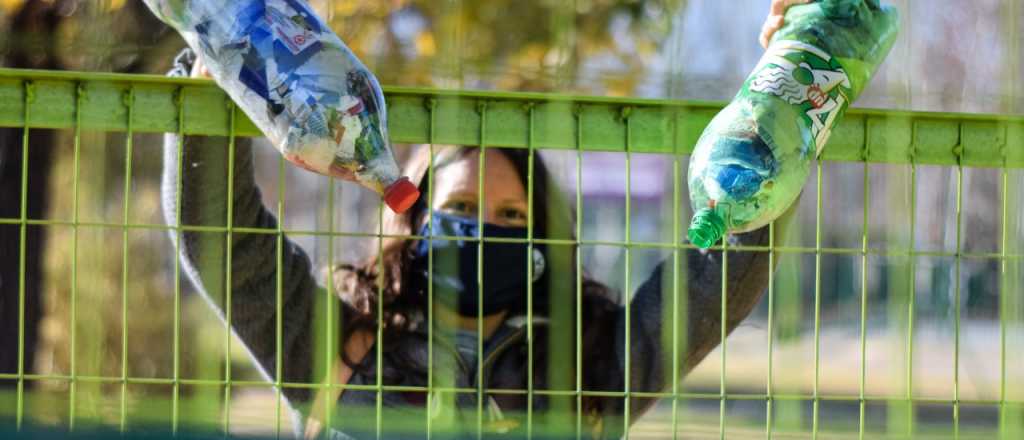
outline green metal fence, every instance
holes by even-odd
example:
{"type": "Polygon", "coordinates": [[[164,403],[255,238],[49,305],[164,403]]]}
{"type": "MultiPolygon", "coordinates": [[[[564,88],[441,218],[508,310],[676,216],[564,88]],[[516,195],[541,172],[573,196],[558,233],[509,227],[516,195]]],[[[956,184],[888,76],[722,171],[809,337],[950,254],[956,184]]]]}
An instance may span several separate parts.
{"type": "MultiPolygon", "coordinates": [[[[769,340],[765,390],[738,394],[727,391],[727,350],[720,350],[719,392],[700,392],[683,389],[676,364],[669,389],[662,393],[587,391],[577,379],[574,390],[514,390],[520,393],[579,397],[588,393],[630,397],[661,397],[671,404],[670,422],[672,436],[689,437],[677,416],[679,407],[694,401],[718,401],[718,435],[726,437],[730,402],[757,401],[766,404],[762,425],[749,432],[777,435],[777,407],[795,402],[810,405],[810,435],[824,434],[820,405],[831,401],[857,405],[857,417],[849,436],[872,436],[867,426],[872,404],[888,404],[890,424],[903,425],[894,419],[905,418],[906,431],[895,435],[915,435],[915,404],[950,405],[954,438],[959,436],[963,406],[995,408],[999,419],[992,432],[1014,439],[1024,435],[1024,397],[1014,389],[1024,385],[1013,362],[1022,362],[1010,337],[1022,324],[1021,260],[1019,191],[1010,175],[1024,166],[1024,116],[937,113],[851,109],[832,137],[814,174],[814,244],[778,243],[746,250],[814,258],[813,350],[814,374],[811,393],[779,392],[776,388],[772,336],[769,340]],[[928,257],[952,259],[955,268],[952,396],[922,398],[914,392],[915,260],[928,257]],[[994,259],[1000,264],[999,352],[986,359],[999,364],[999,398],[972,400],[960,397],[960,262],[970,259],[994,259]],[[853,395],[830,395],[819,391],[822,373],[821,317],[823,257],[839,255],[861,260],[858,280],[860,357],[857,371],[859,392],[853,395]],[[889,313],[906,317],[905,361],[884,367],[905,376],[904,391],[895,396],[869,393],[867,367],[869,258],[906,258],[907,306],[889,313]],[[933,165],[955,170],[957,240],[954,250],[918,249],[914,244],[918,168],[933,165]],[[822,239],[824,208],[822,185],[832,162],[863,167],[864,199],[861,221],[860,247],[827,246],[822,239]],[[870,194],[869,176],[875,163],[909,166],[911,218],[891,220],[910,223],[908,246],[874,246],[869,238],[869,217],[885,214],[870,212],[868,200],[884,194],[870,194]],[[1001,176],[1000,210],[988,214],[1002,219],[998,251],[968,252],[961,248],[963,177],[966,168],[996,168],[1001,176]]],[[[680,229],[686,222],[685,159],[705,125],[722,106],[716,102],[670,101],[567,96],[529,93],[471,92],[386,87],[391,138],[394,142],[558,150],[575,155],[577,184],[583,155],[588,152],[620,152],[627,168],[624,240],[583,240],[579,218],[574,240],[530,237],[532,243],[573,246],[610,246],[624,249],[625,286],[630,286],[631,254],[647,248],[666,252],[678,263],[682,249],[680,229]],[[630,218],[642,214],[630,210],[630,157],[646,153],[658,154],[672,164],[671,230],[664,242],[631,241],[630,218]]],[[[129,310],[129,233],[138,230],[168,231],[168,225],[131,222],[133,135],[170,132],[195,135],[258,136],[257,130],[220,90],[207,81],[149,76],[0,69],[0,127],[26,127],[22,149],[30,151],[28,131],[38,129],[72,130],[74,141],[74,203],[69,220],[33,219],[26,216],[27,174],[22,172],[21,217],[0,219],[0,225],[15,225],[21,229],[21,256],[25,257],[25,233],[29,227],[70,228],[73,240],[65,244],[77,255],[79,228],[101,228],[122,232],[122,324],[134,310],[129,310]],[[80,155],[79,140],[85,131],[125,133],[122,221],[88,221],[78,216],[78,164],[89,159],[80,155]]],[[[229,333],[223,334],[226,366],[215,380],[184,378],[179,373],[181,345],[181,276],[174,277],[173,375],[161,378],[130,377],[127,366],[129,331],[122,329],[120,376],[79,374],[75,365],[75,279],[83,273],[72,258],[71,320],[71,368],[67,375],[30,374],[22,368],[14,374],[0,372],[0,379],[17,380],[13,418],[19,424],[34,417],[26,406],[26,381],[59,381],[68,383],[68,423],[75,428],[76,387],[86,382],[120,386],[119,426],[127,427],[129,386],[134,384],[167,386],[170,402],[169,424],[176,430],[183,420],[181,396],[185,387],[224,387],[223,394],[213,397],[227,406],[232,398],[232,387],[264,386],[265,382],[233,379],[228,351],[233,344],[229,333]]],[[[214,234],[251,233],[316,235],[325,237],[360,236],[373,238],[375,234],[314,230],[241,230],[232,227],[180,226],[185,229],[214,234]]],[[[769,336],[778,331],[780,288],[795,288],[773,279],[767,295],[769,336]]],[[[680,288],[686,281],[675,263],[671,301],[678,301],[680,288]]],[[[232,422],[228,410],[217,408],[220,428],[229,432],[232,422]]],[[[451,389],[433,386],[421,391],[487,393],[488,389],[451,389]]],[[[379,400],[372,412],[379,436],[384,423],[379,400]]],[[[325,387],[339,384],[284,384],[278,376],[275,386],[325,387]]],[[[674,330],[667,342],[677,351],[682,343],[674,330]]],[[[394,391],[379,383],[365,388],[380,393],[394,391]]],[[[582,210],[581,184],[576,185],[575,203],[582,210]]],[[[671,326],[678,330],[682,317],[674,313],[671,326]]],[[[22,260],[21,301],[24,309],[24,264],[22,260]]],[[[284,200],[282,187],[277,208],[280,215],[284,200]]],[[[577,417],[577,435],[583,425],[577,417]]],[[[282,311],[278,301],[278,327],[282,311]]]]}

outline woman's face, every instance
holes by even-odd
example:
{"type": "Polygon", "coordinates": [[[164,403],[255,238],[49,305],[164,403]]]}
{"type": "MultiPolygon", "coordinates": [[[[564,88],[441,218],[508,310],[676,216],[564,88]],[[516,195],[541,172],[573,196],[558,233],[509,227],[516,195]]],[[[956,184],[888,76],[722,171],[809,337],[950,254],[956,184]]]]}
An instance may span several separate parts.
{"type": "Polygon", "coordinates": [[[478,218],[478,212],[483,209],[483,222],[502,226],[517,227],[527,227],[527,194],[513,164],[505,155],[493,150],[484,150],[483,207],[479,206],[481,199],[479,193],[480,153],[475,151],[435,168],[433,192],[432,209],[447,214],[474,219],[478,218]]]}

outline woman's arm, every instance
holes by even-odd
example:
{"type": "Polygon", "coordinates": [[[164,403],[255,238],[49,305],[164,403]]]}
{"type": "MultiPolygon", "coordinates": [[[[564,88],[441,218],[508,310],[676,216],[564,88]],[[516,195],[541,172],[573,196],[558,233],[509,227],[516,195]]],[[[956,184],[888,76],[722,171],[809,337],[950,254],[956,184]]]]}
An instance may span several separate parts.
{"type": "MultiPolygon", "coordinates": [[[[769,274],[775,268],[770,266],[770,254],[767,250],[757,251],[728,250],[726,259],[718,250],[704,251],[688,248],[680,257],[679,286],[687,286],[688,290],[679,292],[680,311],[679,358],[680,377],[688,373],[721,342],[722,316],[723,268],[725,273],[726,309],[726,335],[732,332],[751,312],[761,299],[768,286],[769,274]]],[[[665,392],[672,375],[672,331],[674,298],[672,260],[661,263],[640,287],[629,304],[629,372],[631,392],[665,392]]],[[[609,372],[609,383],[605,389],[623,391],[627,360],[625,343],[627,309],[622,307],[615,318],[616,348],[619,372],[609,372]]],[[[729,247],[769,247],[771,237],[769,226],[758,230],[731,237],[729,247]]],[[[615,432],[622,429],[621,417],[625,400],[614,397],[604,409],[605,414],[612,417],[611,424],[606,419],[605,426],[615,432]]],[[[632,397],[630,404],[631,423],[651,407],[657,399],[632,397]]],[[[795,204],[775,222],[774,241],[781,244],[786,227],[796,210],[795,204]]]]}
{"type": "MultiPolygon", "coordinates": [[[[312,310],[317,288],[308,257],[297,245],[273,232],[277,227],[277,220],[263,205],[253,174],[253,158],[250,139],[235,139],[232,198],[228,199],[229,139],[222,137],[186,136],[179,147],[179,136],[168,134],[164,139],[163,208],[168,225],[183,227],[172,231],[182,269],[223,319],[229,316],[231,329],[243,342],[264,376],[271,381],[276,380],[278,356],[277,341],[281,340],[281,382],[311,382],[312,346],[311,330],[312,310]],[[229,258],[226,232],[201,232],[187,229],[192,226],[226,228],[230,202],[234,228],[259,228],[271,233],[262,233],[233,231],[230,235],[230,305],[225,306],[228,281],[225,270],[229,258]],[[280,288],[281,330],[278,334],[278,284],[280,288]],[[278,271],[278,243],[282,246],[278,271]]],[[[293,404],[310,399],[309,389],[285,388],[281,392],[293,404]]]]}
{"type": "MultiPolygon", "coordinates": [[[[628,370],[630,392],[660,392],[666,390],[673,366],[677,364],[684,376],[705,358],[722,340],[722,293],[726,295],[725,331],[727,336],[750,314],[768,287],[769,273],[775,269],[769,251],[743,251],[729,250],[725,259],[722,252],[687,249],[677,270],[673,271],[671,261],[661,263],[641,286],[631,300],[628,310],[624,307],[617,312],[612,329],[616,336],[616,356],[618,371],[610,371],[607,384],[602,389],[623,391],[628,370]],[[680,292],[681,311],[685,333],[676,338],[681,341],[678,364],[672,362],[672,349],[667,342],[673,340],[670,326],[674,317],[672,289],[676,271],[680,274],[679,286],[688,286],[688,292],[680,292]],[[629,329],[629,355],[626,349],[627,321],[629,329]]],[[[760,37],[761,46],[767,47],[772,35],[784,25],[784,16],[789,7],[815,0],[772,0],[768,17],[762,27],[760,37]]],[[[625,400],[621,398],[609,398],[603,406],[605,436],[616,437],[621,434],[625,400]]],[[[766,247],[770,245],[771,234],[768,226],[758,230],[730,237],[730,247],[766,247]]],[[[651,407],[658,399],[633,396],[630,400],[630,424],[651,407]]],[[[786,226],[795,212],[798,203],[794,203],[775,223],[774,239],[776,243],[782,242],[786,226]]]]}

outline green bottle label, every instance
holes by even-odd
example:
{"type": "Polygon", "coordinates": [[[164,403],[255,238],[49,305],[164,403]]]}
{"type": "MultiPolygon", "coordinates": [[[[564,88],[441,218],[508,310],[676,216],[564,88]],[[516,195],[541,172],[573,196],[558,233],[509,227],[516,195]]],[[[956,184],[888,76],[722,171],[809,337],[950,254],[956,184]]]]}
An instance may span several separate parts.
{"type": "Polygon", "coordinates": [[[834,124],[838,121],[851,101],[852,84],[848,75],[837,59],[818,47],[798,41],[774,41],[753,71],[746,88],[750,91],[774,96],[795,107],[810,131],[812,141],[815,147],[816,155],[820,155],[821,151],[827,142],[834,124]]]}

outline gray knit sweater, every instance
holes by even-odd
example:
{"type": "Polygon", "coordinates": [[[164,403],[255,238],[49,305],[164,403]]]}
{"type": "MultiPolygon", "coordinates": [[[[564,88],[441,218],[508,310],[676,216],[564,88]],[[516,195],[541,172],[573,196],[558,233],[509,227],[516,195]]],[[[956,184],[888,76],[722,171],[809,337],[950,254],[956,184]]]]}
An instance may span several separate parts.
{"type": "MultiPolygon", "coordinates": [[[[236,139],[232,201],[227,199],[228,153],[226,137],[187,137],[181,151],[177,136],[166,135],[162,202],[169,225],[182,227],[175,237],[184,271],[223,318],[230,311],[230,325],[268,380],[282,383],[282,395],[295,413],[299,430],[314,392],[296,384],[319,383],[313,367],[317,354],[324,352],[314,336],[313,316],[317,301],[328,301],[315,280],[308,255],[284,235],[276,233],[277,221],[263,204],[253,174],[253,157],[249,139],[236,139]],[[231,233],[205,232],[190,226],[225,227],[230,203],[234,227],[246,230],[231,233]],[[226,303],[228,280],[230,284],[230,305],[226,303]]],[[[466,344],[436,333],[432,349],[423,330],[385,341],[387,356],[372,349],[348,384],[396,386],[379,393],[369,389],[347,389],[339,400],[332,425],[336,436],[372,437],[379,428],[386,438],[399,438],[404,429],[421,432],[428,427],[425,411],[431,411],[431,429],[450,423],[475,437],[478,427],[486,435],[525,435],[531,426],[533,436],[552,431],[552,426],[575,431],[578,421],[585,433],[614,438],[655,403],[655,397],[610,394],[603,398],[600,413],[566,419],[545,415],[548,408],[577,408],[573,393],[545,394],[551,372],[571,371],[575,365],[543,365],[548,356],[535,352],[533,370],[529,369],[529,336],[524,319],[511,319],[485,344],[483,368],[477,368],[475,356],[466,356],[466,344]],[[432,384],[466,390],[462,392],[425,394],[409,387],[425,387],[432,383],[424,372],[431,357],[436,377],[432,384]],[[526,390],[531,386],[535,393],[507,392],[483,393],[484,401],[478,401],[480,383],[484,390],[526,390]],[[403,365],[421,365],[414,372],[395,366],[400,356],[403,365]]],[[[628,319],[625,306],[614,306],[612,312],[581,326],[603,326],[611,337],[580,349],[585,354],[597,349],[611,361],[603,364],[602,384],[591,391],[667,392],[675,364],[683,376],[707,355],[721,340],[722,253],[686,250],[684,272],[688,292],[679,292],[679,309],[686,314],[680,328],[679,363],[672,363],[672,263],[660,264],[632,297],[628,319]],[[629,354],[624,339],[629,322],[629,354]]],[[[729,251],[727,262],[727,328],[730,332],[750,313],[768,286],[769,253],[729,251]]],[[[732,237],[732,245],[766,246],[770,238],[768,228],[732,237]]],[[[534,319],[532,333],[535,341],[545,336],[545,319],[534,319]]],[[[348,306],[340,305],[342,319],[352,314],[348,306]]]]}

